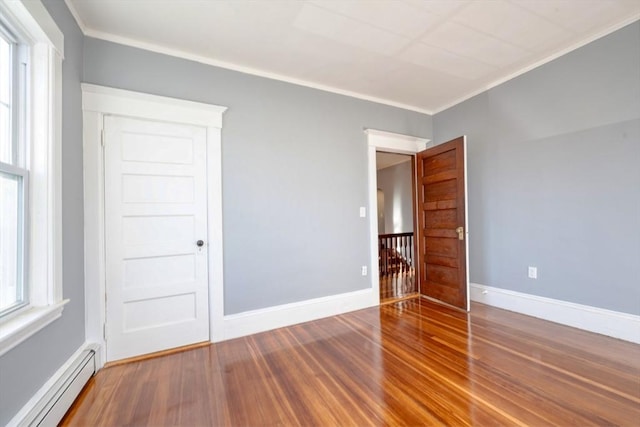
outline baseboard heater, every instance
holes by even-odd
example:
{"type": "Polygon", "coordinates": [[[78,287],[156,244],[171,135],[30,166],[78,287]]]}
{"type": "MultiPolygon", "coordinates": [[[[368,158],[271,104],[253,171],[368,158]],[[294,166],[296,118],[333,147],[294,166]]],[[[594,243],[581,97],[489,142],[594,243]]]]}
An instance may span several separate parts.
{"type": "Polygon", "coordinates": [[[44,427],[57,426],[73,403],[83,388],[96,371],[95,358],[95,350],[91,349],[84,350],[72,361],[64,372],[39,401],[18,425],[31,427],[40,426],[44,427]]]}

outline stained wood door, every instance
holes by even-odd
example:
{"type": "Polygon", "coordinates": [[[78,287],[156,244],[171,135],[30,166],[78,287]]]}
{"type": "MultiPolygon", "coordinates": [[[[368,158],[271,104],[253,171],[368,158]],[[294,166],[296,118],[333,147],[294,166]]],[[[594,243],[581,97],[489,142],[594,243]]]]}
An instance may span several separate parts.
{"type": "Polygon", "coordinates": [[[466,212],[465,156],[465,138],[461,137],[416,154],[417,189],[418,259],[419,289],[421,294],[461,309],[468,310],[467,247],[466,212]]]}
{"type": "Polygon", "coordinates": [[[105,239],[106,261],[106,343],[108,360],[116,360],[209,340],[208,280],[206,235],[207,230],[206,129],[196,126],[165,123],[129,118],[107,116],[105,120],[105,239]]]}

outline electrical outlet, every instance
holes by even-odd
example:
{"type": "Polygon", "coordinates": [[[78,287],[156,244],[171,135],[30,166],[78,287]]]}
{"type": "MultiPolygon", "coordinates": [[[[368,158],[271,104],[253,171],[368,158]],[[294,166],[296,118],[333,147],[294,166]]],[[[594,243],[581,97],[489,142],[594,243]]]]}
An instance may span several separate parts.
{"type": "Polygon", "coordinates": [[[366,217],[366,207],[360,207],[359,214],[360,217],[362,218],[366,217]]]}
{"type": "Polygon", "coordinates": [[[361,272],[362,276],[367,276],[367,266],[362,266],[361,268],[361,272]]]}
{"type": "Polygon", "coordinates": [[[528,266],[528,277],[532,279],[537,279],[537,267],[528,266]]]}

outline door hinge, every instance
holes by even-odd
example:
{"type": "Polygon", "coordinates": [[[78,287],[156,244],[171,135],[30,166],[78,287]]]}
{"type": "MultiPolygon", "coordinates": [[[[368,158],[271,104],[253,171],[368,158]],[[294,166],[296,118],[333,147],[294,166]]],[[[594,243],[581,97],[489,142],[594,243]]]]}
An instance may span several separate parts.
{"type": "Polygon", "coordinates": [[[103,338],[106,342],[106,323],[104,323],[103,326],[103,338]]]}
{"type": "Polygon", "coordinates": [[[101,146],[104,147],[105,145],[105,132],[103,128],[101,131],[101,146]]]}

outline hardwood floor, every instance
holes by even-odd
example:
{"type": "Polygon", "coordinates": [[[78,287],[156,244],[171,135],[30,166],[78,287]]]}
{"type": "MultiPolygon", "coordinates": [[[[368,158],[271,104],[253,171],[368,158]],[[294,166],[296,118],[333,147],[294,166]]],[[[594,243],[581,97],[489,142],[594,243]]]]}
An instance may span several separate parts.
{"type": "Polygon", "coordinates": [[[103,369],[91,380],[61,424],[66,425],[114,426],[127,425],[251,426],[278,425],[357,426],[381,425],[568,426],[614,425],[635,426],[640,425],[640,346],[474,303],[470,316],[418,298],[246,337],[157,358],[103,369]]]}
{"type": "Polygon", "coordinates": [[[385,275],[381,275],[379,279],[380,289],[380,297],[381,303],[385,303],[410,296],[417,296],[417,287],[415,279],[415,269],[409,269],[408,271],[400,273],[385,275]]]}

